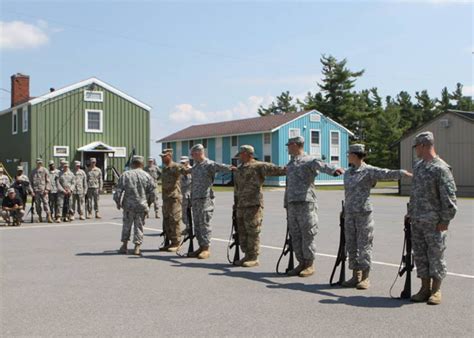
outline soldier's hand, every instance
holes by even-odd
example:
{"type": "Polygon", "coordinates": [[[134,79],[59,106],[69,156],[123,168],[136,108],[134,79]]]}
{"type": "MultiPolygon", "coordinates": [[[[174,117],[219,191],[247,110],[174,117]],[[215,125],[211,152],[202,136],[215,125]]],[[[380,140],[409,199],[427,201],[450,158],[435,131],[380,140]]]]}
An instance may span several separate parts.
{"type": "Polygon", "coordinates": [[[33,191],[31,194],[32,197],[35,197],[35,193],[33,191]]]}
{"type": "Polygon", "coordinates": [[[339,168],[335,170],[334,176],[336,176],[336,177],[341,175],[344,174],[344,170],[343,168],[339,168]]]}
{"type": "Polygon", "coordinates": [[[230,169],[232,172],[237,171],[237,167],[233,165],[230,167],[230,169]]]}
{"type": "Polygon", "coordinates": [[[439,224],[436,226],[436,230],[440,232],[445,231],[449,230],[448,229],[448,225],[446,224],[439,224]]]}
{"type": "Polygon", "coordinates": [[[413,174],[411,172],[405,171],[405,176],[408,177],[413,177],[413,174]]]}

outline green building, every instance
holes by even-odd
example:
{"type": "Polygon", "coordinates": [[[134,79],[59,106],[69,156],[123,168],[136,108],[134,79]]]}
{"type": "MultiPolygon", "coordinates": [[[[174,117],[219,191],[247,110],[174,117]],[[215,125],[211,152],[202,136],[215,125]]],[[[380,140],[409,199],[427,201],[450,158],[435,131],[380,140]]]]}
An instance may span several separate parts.
{"type": "Polygon", "coordinates": [[[60,158],[66,158],[70,163],[78,159],[86,166],[91,157],[97,158],[97,165],[103,170],[105,178],[112,179],[116,175],[122,172],[131,153],[135,148],[136,153],[145,156],[149,156],[150,126],[150,113],[151,107],[110,85],[96,78],[91,78],[57,90],[51,88],[49,93],[36,97],[31,97],[29,91],[29,76],[16,74],[11,77],[11,107],[0,112],[0,161],[12,176],[15,172],[17,166],[22,164],[27,174],[35,165],[35,159],[39,157],[46,161],[53,160],[58,164],[60,158]]]}

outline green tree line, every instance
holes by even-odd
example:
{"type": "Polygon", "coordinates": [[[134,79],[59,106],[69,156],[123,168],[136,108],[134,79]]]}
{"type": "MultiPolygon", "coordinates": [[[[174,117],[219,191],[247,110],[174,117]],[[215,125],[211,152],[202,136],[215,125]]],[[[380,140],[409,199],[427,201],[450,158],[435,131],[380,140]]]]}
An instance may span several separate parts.
{"type": "Polygon", "coordinates": [[[357,79],[363,76],[365,70],[353,71],[347,67],[347,59],[339,60],[332,56],[323,55],[320,60],[322,65],[322,79],[317,85],[317,89],[314,93],[308,92],[304,100],[295,100],[287,90],[283,92],[267,107],[260,106],[258,112],[261,116],[272,114],[284,114],[315,109],[346,127],[355,134],[353,141],[364,143],[369,150],[368,161],[375,165],[385,167],[398,167],[398,147],[390,147],[404,134],[416,128],[449,109],[472,111],[474,104],[471,96],[464,96],[462,92],[463,85],[459,82],[451,92],[446,86],[441,91],[440,98],[431,97],[426,90],[417,91],[413,97],[406,91],[401,91],[395,96],[380,97],[377,88],[364,89],[358,91],[354,90],[357,79]]]}

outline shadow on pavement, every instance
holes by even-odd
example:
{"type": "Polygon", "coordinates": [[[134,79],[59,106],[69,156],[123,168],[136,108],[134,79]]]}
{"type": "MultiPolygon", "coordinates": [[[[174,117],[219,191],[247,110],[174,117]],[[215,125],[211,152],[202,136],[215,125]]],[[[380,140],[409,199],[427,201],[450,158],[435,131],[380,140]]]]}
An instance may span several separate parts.
{"type": "Polygon", "coordinates": [[[120,255],[124,255],[118,253],[118,250],[108,250],[106,251],[94,253],[93,252],[77,253],[76,256],[105,256],[120,255]]]}

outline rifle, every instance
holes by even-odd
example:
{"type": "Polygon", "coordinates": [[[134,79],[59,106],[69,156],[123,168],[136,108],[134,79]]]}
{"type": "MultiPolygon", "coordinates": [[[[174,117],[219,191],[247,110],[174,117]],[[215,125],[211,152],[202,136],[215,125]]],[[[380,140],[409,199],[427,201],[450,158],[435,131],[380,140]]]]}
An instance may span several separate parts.
{"type": "Polygon", "coordinates": [[[284,275],[288,274],[288,272],[294,269],[294,252],[292,244],[292,240],[291,235],[289,231],[289,227],[287,225],[287,229],[285,238],[285,242],[283,247],[282,252],[277,262],[276,269],[276,273],[279,275],[284,275]],[[287,269],[286,267],[285,272],[280,272],[279,270],[279,266],[281,261],[283,257],[289,255],[288,264],[287,269]]]}
{"type": "Polygon", "coordinates": [[[163,237],[163,241],[162,244],[159,249],[166,247],[168,247],[170,244],[170,239],[169,241],[168,237],[165,232],[164,229],[163,230],[160,234],[159,237],[163,237]]]}
{"type": "Polygon", "coordinates": [[[192,208],[189,202],[186,211],[189,224],[189,232],[184,238],[180,244],[179,247],[177,251],[177,255],[181,257],[185,256],[188,257],[190,253],[194,252],[194,238],[196,237],[194,233],[192,215],[192,208]],[[181,254],[180,251],[181,246],[188,240],[189,240],[189,244],[187,254],[185,255],[181,254]]]}
{"type": "Polygon", "coordinates": [[[236,202],[234,201],[233,211],[232,212],[232,216],[231,235],[230,235],[228,247],[227,252],[227,256],[228,262],[234,265],[238,265],[235,263],[240,260],[240,242],[237,227],[236,202]],[[230,251],[234,248],[235,248],[234,255],[232,261],[230,258],[230,251]]]}
{"type": "Polygon", "coordinates": [[[340,238],[338,251],[336,261],[331,274],[330,279],[330,286],[338,285],[342,285],[345,280],[345,265],[347,257],[346,249],[345,236],[345,228],[344,201],[342,201],[342,210],[340,214],[340,238]],[[334,283],[333,280],[334,276],[339,265],[341,265],[339,277],[338,281],[334,283]]]}
{"type": "Polygon", "coordinates": [[[31,214],[31,218],[30,222],[33,223],[34,223],[34,211],[35,199],[32,195],[31,207],[30,208],[31,214]]]}

